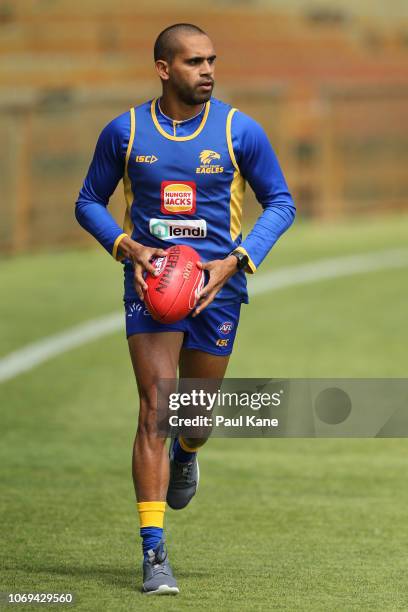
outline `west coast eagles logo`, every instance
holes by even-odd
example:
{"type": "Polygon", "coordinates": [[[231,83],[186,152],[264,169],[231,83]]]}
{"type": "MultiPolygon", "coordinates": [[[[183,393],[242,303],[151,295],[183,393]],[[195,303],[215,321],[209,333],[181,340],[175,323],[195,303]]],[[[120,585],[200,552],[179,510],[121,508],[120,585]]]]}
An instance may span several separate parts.
{"type": "Polygon", "coordinates": [[[220,154],[214,151],[210,150],[203,150],[199,155],[199,157],[201,164],[200,166],[196,168],[196,173],[199,174],[203,173],[208,174],[217,173],[221,173],[225,170],[221,165],[212,164],[213,161],[221,159],[220,154]]]}
{"type": "Polygon", "coordinates": [[[220,155],[214,151],[208,150],[203,150],[200,154],[199,156],[200,160],[203,165],[210,164],[212,160],[216,159],[220,159],[220,155]]]}

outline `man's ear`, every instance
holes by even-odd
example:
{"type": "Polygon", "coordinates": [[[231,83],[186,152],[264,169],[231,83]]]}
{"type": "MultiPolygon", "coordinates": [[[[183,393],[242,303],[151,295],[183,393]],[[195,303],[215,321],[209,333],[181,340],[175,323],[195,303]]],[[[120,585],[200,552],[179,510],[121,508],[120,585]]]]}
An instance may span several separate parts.
{"type": "Polygon", "coordinates": [[[168,80],[169,78],[169,66],[167,61],[163,60],[157,60],[155,63],[157,73],[162,80],[168,80]]]}

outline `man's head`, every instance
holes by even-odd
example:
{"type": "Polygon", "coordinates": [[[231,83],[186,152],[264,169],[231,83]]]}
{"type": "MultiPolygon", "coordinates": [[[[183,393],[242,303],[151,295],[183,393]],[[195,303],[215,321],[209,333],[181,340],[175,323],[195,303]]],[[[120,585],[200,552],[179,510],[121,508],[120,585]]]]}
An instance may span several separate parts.
{"type": "Polygon", "coordinates": [[[210,39],[201,29],[194,25],[181,23],[168,27],[159,34],[154,47],[154,58],[157,70],[164,88],[170,91],[186,104],[195,105],[208,101],[211,96],[214,84],[215,55],[214,48],[210,39]]]}

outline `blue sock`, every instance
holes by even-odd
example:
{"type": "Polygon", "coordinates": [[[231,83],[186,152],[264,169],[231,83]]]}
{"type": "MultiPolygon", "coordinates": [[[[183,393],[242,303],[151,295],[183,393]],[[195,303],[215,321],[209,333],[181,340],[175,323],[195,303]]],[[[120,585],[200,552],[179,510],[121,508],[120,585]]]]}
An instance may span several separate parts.
{"type": "Polygon", "coordinates": [[[186,463],[192,460],[196,454],[196,452],[187,452],[183,450],[179,442],[179,441],[178,437],[175,441],[173,448],[174,456],[175,460],[181,463],[186,463]]]}
{"type": "Polygon", "coordinates": [[[163,536],[163,528],[155,527],[151,527],[144,527],[140,529],[140,535],[143,539],[142,544],[144,558],[147,558],[147,552],[150,550],[155,548],[163,536]]]}

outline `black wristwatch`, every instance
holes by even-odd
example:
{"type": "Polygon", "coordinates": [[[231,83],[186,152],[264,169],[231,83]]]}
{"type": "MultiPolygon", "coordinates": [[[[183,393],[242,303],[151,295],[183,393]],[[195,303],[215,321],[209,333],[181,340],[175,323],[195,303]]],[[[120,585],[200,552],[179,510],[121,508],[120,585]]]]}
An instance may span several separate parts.
{"type": "Polygon", "coordinates": [[[247,266],[248,262],[248,256],[240,251],[236,250],[234,250],[228,255],[233,255],[237,260],[237,266],[238,270],[242,270],[243,269],[247,266]]]}

